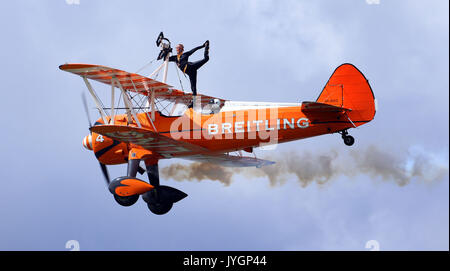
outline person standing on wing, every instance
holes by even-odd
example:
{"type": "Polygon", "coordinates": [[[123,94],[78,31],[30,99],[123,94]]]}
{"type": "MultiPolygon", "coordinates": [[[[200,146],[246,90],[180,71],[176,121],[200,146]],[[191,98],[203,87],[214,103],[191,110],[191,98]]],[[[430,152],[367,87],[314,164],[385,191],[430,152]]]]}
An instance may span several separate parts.
{"type": "Polygon", "coordinates": [[[209,39],[202,45],[194,48],[188,52],[184,52],[184,48],[183,44],[178,44],[176,47],[177,55],[169,57],[169,61],[175,62],[182,72],[188,75],[190,80],[191,88],[193,95],[196,96],[197,94],[197,90],[196,86],[197,80],[197,70],[209,60],[209,39]],[[205,48],[204,55],[204,59],[194,62],[188,62],[189,56],[193,54],[193,53],[201,48],[205,48]]]}

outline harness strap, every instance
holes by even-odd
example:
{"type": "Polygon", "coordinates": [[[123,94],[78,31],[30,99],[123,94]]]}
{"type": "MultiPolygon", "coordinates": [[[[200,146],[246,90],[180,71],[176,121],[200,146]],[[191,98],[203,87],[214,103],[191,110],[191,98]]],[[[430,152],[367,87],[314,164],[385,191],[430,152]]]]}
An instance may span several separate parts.
{"type": "MultiPolygon", "coordinates": [[[[178,54],[177,56],[177,60],[178,64],[177,62],[178,66],[179,66],[180,63],[179,63],[181,55],[182,54],[178,54]]],[[[187,68],[187,63],[182,71],[183,71],[183,72],[184,74],[187,68]]]]}

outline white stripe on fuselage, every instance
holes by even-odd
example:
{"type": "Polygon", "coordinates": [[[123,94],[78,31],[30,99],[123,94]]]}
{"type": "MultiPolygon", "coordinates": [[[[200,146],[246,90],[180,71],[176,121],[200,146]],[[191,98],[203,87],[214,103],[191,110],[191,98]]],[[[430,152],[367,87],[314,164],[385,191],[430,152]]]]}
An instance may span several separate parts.
{"type": "Polygon", "coordinates": [[[224,105],[221,109],[220,112],[234,111],[259,109],[260,110],[273,108],[282,107],[294,107],[301,106],[301,103],[287,103],[265,102],[253,102],[231,101],[225,101],[224,105]]]}

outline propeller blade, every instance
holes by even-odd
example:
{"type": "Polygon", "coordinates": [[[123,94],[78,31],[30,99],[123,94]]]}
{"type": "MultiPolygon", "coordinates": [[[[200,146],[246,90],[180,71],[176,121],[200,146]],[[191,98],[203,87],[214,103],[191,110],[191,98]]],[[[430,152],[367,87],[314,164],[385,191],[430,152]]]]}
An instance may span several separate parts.
{"type": "Polygon", "coordinates": [[[110,184],[110,180],[108,171],[106,165],[102,163],[100,163],[100,166],[105,179],[108,186],[110,184]]]}
{"type": "Polygon", "coordinates": [[[89,123],[89,128],[93,127],[92,126],[92,122],[89,114],[87,102],[84,92],[82,92],[82,100],[84,107],[85,112],[89,123]]]}
{"type": "MultiPolygon", "coordinates": [[[[89,113],[87,102],[84,92],[82,92],[82,100],[84,108],[89,124],[89,128],[92,128],[92,122],[89,113]]],[[[104,177],[107,184],[108,186],[110,183],[110,179],[108,171],[106,165],[102,163],[99,163],[104,177]]]]}

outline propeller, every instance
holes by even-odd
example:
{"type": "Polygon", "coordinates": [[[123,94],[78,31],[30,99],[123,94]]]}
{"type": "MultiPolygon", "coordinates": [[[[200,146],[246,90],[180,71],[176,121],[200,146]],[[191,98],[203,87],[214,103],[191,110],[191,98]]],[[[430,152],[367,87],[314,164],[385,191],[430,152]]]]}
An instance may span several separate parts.
{"type": "Polygon", "coordinates": [[[109,174],[107,168],[105,164],[101,163],[99,163],[104,177],[108,186],[109,186],[110,182],[109,174]]]}
{"type": "MultiPolygon", "coordinates": [[[[89,124],[89,128],[92,128],[92,123],[89,112],[86,98],[84,92],[82,92],[82,100],[84,108],[89,124]]],[[[109,186],[110,182],[110,179],[108,170],[106,165],[100,162],[99,162],[101,170],[105,179],[107,185],[109,186]]],[[[137,171],[142,175],[147,171],[145,169],[138,165],[137,171]]],[[[90,133],[91,134],[92,134],[91,130],[90,133]]]]}
{"type": "MultiPolygon", "coordinates": [[[[88,121],[89,127],[89,131],[91,127],[92,129],[92,123],[89,112],[86,98],[84,92],[82,92],[82,100],[84,108],[88,121]]],[[[101,170],[105,179],[107,185],[111,184],[110,183],[110,179],[108,170],[105,164],[99,162],[101,170]]],[[[92,135],[92,133],[90,130],[90,134],[92,135]]]]}

